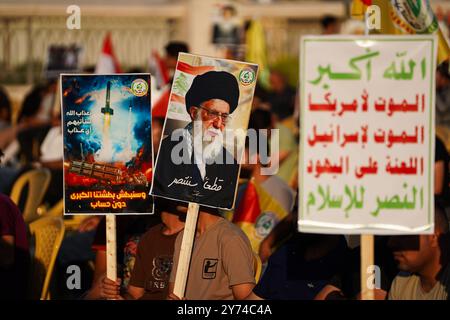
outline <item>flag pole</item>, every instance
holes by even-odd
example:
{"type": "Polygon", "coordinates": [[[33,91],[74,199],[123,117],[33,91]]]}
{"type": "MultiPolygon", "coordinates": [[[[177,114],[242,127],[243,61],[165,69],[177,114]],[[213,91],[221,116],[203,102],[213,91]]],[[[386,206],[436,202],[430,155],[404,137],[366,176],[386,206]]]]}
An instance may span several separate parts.
{"type": "Polygon", "coordinates": [[[189,273],[189,267],[191,259],[193,246],[196,230],[199,211],[199,204],[190,202],[188,208],[186,220],[184,228],[182,241],[181,246],[175,278],[174,289],[173,293],[181,299],[184,298],[188,275],[189,273]]]}

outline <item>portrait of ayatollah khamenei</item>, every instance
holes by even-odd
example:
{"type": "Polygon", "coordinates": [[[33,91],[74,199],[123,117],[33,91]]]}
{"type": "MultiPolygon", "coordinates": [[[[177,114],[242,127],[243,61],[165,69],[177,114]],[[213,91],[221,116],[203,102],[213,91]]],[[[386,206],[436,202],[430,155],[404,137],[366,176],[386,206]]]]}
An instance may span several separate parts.
{"type": "Polygon", "coordinates": [[[180,53],[174,77],[161,141],[157,155],[151,192],[153,196],[188,202],[193,202],[205,206],[224,209],[233,209],[237,190],[240,167],[257,75],[258,66],[254,64],[182,53],[180,53]]]}

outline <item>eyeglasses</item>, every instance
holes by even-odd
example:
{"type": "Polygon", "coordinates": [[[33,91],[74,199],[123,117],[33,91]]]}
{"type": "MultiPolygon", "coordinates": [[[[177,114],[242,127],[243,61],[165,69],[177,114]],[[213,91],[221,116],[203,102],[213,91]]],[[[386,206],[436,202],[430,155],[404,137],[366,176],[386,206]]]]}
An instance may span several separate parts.
{"type": "Polygon", "coordinates": [[[223,123],[226,124],[231,119],[231,115],[230,115],[227,113],[222,113],[211,110],[200,105],[198,108],[205,110],[207,114],[207,118],[209,121],[214,120],[219,117],[220,117],[223,123]]]}

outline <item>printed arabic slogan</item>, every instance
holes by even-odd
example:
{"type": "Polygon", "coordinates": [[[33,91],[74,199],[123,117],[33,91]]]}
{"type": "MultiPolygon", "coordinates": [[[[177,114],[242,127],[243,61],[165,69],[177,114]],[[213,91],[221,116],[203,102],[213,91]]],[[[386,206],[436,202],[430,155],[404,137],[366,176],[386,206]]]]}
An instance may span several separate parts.
{"type": "Polygon", "coordinates": [[[217,208],[230,209],[234,207],[240,165],[257,74],[257,65],[248,63],[181,53],[178,58],[163,135],[156,162],[154,179],[151,194],[157,196],[217,208]]]}
{"type": "Polygon", "coordinates": [[[121,74],[119,75],[61,75],[61,97],[64,145],[64,202],[65,214],[102,214],[153,213],[153,201],[149,193],[152,177],[152,164],[150,86],[150,74],[121,74]]]}
{"type": "Polygon", "coordinates": [[[300,176],[299,230],[305,232],[358,234],[404,234],[432,232],[434,212],[433,168],[434,164],[434,84],[436,61],[436,39],[432,36],[397,36],[341,37],[302,37],[301,42],[300,70],[301,76],[301,142],[299,172],[300,176]]]}

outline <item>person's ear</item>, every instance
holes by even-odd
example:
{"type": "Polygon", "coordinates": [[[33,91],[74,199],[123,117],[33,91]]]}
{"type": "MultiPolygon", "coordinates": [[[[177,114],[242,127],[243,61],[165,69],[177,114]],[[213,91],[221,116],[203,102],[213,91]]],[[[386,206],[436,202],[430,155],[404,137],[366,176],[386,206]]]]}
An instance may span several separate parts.
{"type": "Polygon", "coordinates": [[[192,120],[196,119],[197,114],[197,110],[198,110],[195,106],[191,106],[189,109],[189,113],[191,117],[191,119],[194,119],[192,120]]]}
{"type": "Polygon", "coordinates": [[[428,236],[429,238],[429,243],[432,248],[436,248],[440,246],[439,241],[439,234],[435,233],[433,234],[428,236]]]}

